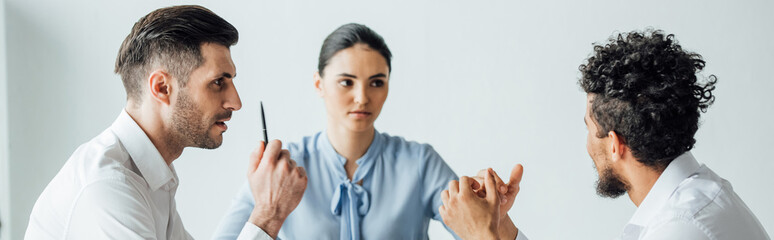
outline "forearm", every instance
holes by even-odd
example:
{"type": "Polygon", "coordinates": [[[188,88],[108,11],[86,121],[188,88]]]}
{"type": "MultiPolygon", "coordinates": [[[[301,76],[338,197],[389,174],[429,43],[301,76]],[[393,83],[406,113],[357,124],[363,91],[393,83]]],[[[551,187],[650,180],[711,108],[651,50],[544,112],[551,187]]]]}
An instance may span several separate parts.
{"type": "Polygon", "coordinates": [[[507,214],[506,215],[506,216],[501,219],[499,225],[498,229],[498,233],[499,239],[504,240],[515,240],[518,234],[518,229],[507,214]]]}

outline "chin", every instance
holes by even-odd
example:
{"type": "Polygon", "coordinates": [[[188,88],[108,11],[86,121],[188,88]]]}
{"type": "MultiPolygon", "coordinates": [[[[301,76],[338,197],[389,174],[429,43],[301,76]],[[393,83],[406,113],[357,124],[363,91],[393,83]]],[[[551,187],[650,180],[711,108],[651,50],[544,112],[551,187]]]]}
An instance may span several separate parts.
{"type": "Polygon", "coordinates": [[[374,129],[373,124],[374,123],[356,122],[351,124],[350,124],[348,128],[352,131],[355,132],[360,132],[369,131],[373,129],[374,129]]]}
{"type": "Polygon", "coordinates": [[[218,146],[222,145],[224,139],[223,138],[222,134],[220,134],[212,138],[214,143],[218,146]]]}
{"type": "Polygon", "coordinates": [[[223,142],[223,138],[222,133],[218,133],[214,135],[212,135],[209,137],[210,141],[209,146],[210,144],[210,149],[214,149],[219,147],[221,146],[223,142]]]}

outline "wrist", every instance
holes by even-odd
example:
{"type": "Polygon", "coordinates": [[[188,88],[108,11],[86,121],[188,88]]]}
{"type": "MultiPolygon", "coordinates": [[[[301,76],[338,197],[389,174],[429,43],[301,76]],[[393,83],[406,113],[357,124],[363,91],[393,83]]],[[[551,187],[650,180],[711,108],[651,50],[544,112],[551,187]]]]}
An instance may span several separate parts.
{"type": "Polygon", "coordinates": [[[505,217],[501,218],[498,230],[498,234],[500,239],[505,240],[515,240],[518,234],[518,229],[507,214],[506,213],[505,217]]]}
{"type": "Polygon", "coordinates": [[[495,221],[491,223],[487,230],[482,237],[482,239],[499,240],[501,239],[499,232],[499,227],[500,223],[499,221],[495,221]]]}
{"type": "Polygon", "coordinates": [[[247,221],[259,227],[270,236],[274,239],[276,239],[279,231],[281,227],[284,222],[284,218],[281,218],[274,214],[269,214],[263,213],[254,209],[247,221]]]}
{"type": "Polygon", "coordinates": [[[502,240],[497,232],[498,231],[493,231],[491,229],[483,239],[500,240],[502,240]]]}

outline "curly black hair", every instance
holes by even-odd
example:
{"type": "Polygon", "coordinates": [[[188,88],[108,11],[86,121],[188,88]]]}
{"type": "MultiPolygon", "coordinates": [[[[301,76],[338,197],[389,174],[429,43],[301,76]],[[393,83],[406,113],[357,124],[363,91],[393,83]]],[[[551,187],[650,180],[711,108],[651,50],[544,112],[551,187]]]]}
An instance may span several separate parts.
{"type": "Polygon", "coordinates": [[[712,93],[717,82],[717,77],[711,74],[704,83],[698,82],[696,74],[705,67],[705,62],[699,54],[683,50],[672,34],[666,35],[660,30],[647,30],[643,32],[634,31],[611,37],[605,45],[595,44],[593,55],[578,69],[583,73],[579,83],[585,92],[594,96],[591,105],[591,116],[599,126],[597,136],[604,139],[609,131],[614,131],[631,150],[635,158],[645,165],[662,171],[670,162],[683,153],[692,149],[696,141],[694,135],[698,129],[700,112],[705,112],[715,99],[712,93]]]}

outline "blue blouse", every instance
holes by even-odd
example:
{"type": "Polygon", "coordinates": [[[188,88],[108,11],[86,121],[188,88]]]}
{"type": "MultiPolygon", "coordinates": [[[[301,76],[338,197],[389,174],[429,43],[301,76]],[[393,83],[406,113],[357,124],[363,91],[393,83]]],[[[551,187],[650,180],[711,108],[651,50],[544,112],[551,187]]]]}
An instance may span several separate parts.
{"type": "MultiPolygon", "coordinates": [[[[373,140],[365,155],[356,161],[358,167],[353,176],[353,180],[349,181],[344,166],[347,160],[336,152],[323,131],[311,136],[304,137],[302,142],[286,145],[293,159],[307,171],[308,185],[299,206],[288,216],[279,232],[279,239],[428,239],[427,231],[430,218],[441,221],[438,209],[442,204],[440,192],[447,188],[448,181],[457,179],[456,175],[440,156],[429,144],[421,144],[383,133],[376,132],[373,140]],[[362,185],[355,184],[362,180],[362,185]]],[[[252,211],[254,203],[248,184],[244,184],[215,233],[214,239],[236,239],[252,211]]]]}

